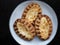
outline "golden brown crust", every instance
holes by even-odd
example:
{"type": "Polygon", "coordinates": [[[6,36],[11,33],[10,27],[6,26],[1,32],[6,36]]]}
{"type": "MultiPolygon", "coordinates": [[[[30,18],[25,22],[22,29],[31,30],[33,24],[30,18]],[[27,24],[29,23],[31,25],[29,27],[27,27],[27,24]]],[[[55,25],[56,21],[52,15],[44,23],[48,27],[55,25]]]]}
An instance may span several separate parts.
{"type": "Polygon", "coordinates": [[[22,39],[27,40],[32,40],[34,38],[35,34],[35,30],[32,24],[27,22],[25,19],[17,19],[14,24],[13,26],[15,31],[22,39]]]}
{"type": "Polygon", "coordinates": [[[35,26],[37,35],[40,39],[45,40],[49,38],[51,34],[52,30],[52,22],[50,18],[46,15],[38,15],[38,17],[35,22],[35,26]],[[47,22],[45,26],[46,27],[43,27],[45,25],[41,23],[43,23],[42,20],[41,22],[42,18],[46,18],[47,21],[45,22],[47,22]],[[46,28],[46,31],[45,29],[46,28]],[[42,26],[42,25],[43,25],[43,26],[42,26]]]}
{"type": "Polygon", "coordinates": [[[38,14],[42,14],[42,11],[40,5],[39,5],[36,3],[32,3],[28,5],[25,9],[22,15],[22,18],[29,20],[27,21],[32,23],[33,23],[33,22],[37,17],[38,14]]]}

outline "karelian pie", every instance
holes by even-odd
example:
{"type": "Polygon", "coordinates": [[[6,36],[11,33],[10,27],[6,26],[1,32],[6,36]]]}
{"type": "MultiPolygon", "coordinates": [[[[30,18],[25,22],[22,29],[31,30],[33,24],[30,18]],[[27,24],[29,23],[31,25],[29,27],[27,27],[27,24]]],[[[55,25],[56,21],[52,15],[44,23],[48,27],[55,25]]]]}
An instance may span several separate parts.
{"type": "Polygon", "coordinates": [[[24,19],[17,19],[14,24],[13,26],[15,31],[22,39],[27,40],[32,40],[34,38],[35,34],[35,29],[31,23],[29,23],[24,19]]]}
{"type": "Polygon", "coordinates": [[[28,22],[33,23],[34,21],[37,17],[37,15],[42,13],[42,11],[40,5],[39,5],[36,3],[32,3],[28,4],[28,5],[25,9],[22,15],[22,19],[23,18],[28,20],[28,22]]]}
{"type": "Polygon", "coordinates": [[[37,35],[40,39],[45,40],[49,38],[51,34],[52,30],[52,22],[50,18],[46,15],[39,15],[35,22],[35,26],[37,35]]]}

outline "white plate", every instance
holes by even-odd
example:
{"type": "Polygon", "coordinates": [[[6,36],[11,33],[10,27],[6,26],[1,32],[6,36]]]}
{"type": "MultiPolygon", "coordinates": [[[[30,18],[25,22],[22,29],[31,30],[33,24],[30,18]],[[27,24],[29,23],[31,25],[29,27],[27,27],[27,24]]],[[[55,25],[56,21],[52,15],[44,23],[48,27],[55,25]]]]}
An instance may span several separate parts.
{"type": "Polygon", "coordinates": [[[46,45],[50,42],[52,41],[52,40],[55,36],[57,31],[58,23],[56,15],[53,9],[47,4],[41,1],[27,1],[25,2],[24,2],[18,5],[13,12],[10,19],[9,24],[11,34],[13,37],[19,44],[24,45],[46,45]],[[25,41],[18,36],[15,32],[13,28],[13,25],[16,19],[21,18],[21,16],[26,6],[30,3],[32,2],[35,2],[39,4],[40,5],[42,9],[42,13],[47,15],[51,18],[53,26],[52,34],[51,35],[49,39],[45,41],[40,40],[38,37],[36,37],[31,41],[25,41]]]}

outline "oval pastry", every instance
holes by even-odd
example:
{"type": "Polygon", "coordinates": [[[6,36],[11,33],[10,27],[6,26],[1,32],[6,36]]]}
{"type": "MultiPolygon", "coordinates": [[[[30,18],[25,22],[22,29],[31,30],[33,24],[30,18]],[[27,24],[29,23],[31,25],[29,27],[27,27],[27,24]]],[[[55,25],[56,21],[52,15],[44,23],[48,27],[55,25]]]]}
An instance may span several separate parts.
{"type": "Polygon", "coordinates": [[[35,25],[37,36],[42,39],[45,40],[49,38],[51,34],[52,30],[52,22],[50,18],[46,15],[39,15],[35,22],[35,25]]]}
{"type": "Polygon", "coordinates": [[[40,7],[41,6],[36,3],[32,3],[28,5],[25,9],[23,13],[22,18],[24,18],[28,20],[28,22],[34,23],[32,22],[36,19],[37,15],[42,13],[42,11],[40,7]]]}
{"type": "Polygon", "coordinates": [[[22,39],[27,40],[32,40],[34,38],[35,34],[35,30],[32,24],[27,22],[25,19],[17,19],[14,24],[13,26],[15,31],[22,39]]]}

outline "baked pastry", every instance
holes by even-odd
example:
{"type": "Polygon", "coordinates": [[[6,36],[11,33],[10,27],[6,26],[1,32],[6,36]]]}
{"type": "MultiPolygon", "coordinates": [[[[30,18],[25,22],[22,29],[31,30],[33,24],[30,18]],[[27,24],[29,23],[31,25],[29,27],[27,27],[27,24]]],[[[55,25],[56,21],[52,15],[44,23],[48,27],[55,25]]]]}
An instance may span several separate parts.
{"type": "Polygon", "coordinates": [[[32,40],[34,38],[35,34],[35,29],[31,23],[29,23],[24,19],[17,19],[14,24],[13,26],[15,31],[22,39],[27,40],[32,40]]]}
{"type": "Polygon", "coordinates": [[[52,22],[50,18],[46,15],[38,15],[38,17],[35,22],[35,26],[37,35],[40,39],[45,40],[49,38],[51,34],[52,30],[52,22]]]}
{"type": "Polygon", "coordinates": [[[36,3],[32,3],[28,5],[25,9],[23,13],[22,18],[28,19],[27,20],[28,22],[33,23],[37,16],[37,15],[42,13],[42,11],[40,7],[41,6],[36,3]]]}

